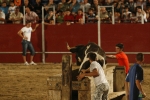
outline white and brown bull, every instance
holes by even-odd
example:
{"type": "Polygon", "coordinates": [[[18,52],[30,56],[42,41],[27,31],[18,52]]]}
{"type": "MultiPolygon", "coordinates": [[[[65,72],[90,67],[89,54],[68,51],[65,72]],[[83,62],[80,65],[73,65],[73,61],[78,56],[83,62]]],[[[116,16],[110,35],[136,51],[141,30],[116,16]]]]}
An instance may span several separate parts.
{"type": "Polygon", "coordinates": [[[79,72],[81,69],[85,69],[89,68],[90,64],[88,57],[88,55],[90,52],[94,52],[97,56],[97,62],[101,64],[100,65],[104,68],[102,69],[106,68],[106,57],[105,53],[101,47],[100,47],[95,43],[89,42],[91,43],[89,43],[86,45],[78,45],[74,47],[70,47],[67,42],[67,49],[71,52],[76,54],[76,62],[79,67],[80,65],[79,72]]]}

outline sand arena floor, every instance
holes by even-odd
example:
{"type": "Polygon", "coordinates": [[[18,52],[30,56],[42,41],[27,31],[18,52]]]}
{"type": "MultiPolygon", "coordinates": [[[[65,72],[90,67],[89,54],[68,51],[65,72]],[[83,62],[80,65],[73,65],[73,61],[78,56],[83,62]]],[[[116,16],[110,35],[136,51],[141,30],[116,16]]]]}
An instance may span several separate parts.
{"type": "MultiPolygon", "coordinates": [[[[0,100],[48,100],[47,91],[47,78],[52,75],[61,74],[61,64],[55,64],[49,63],[51,64],[44,64],[46,65],[40,64],[39,64],[36,66],[24,66],[21,64],[0,64],[0,100]]],[[[146,65],[143,67],[144,71],[144,80],[142,84],[145,91],[148,97],[150,97],[150,66],[148,65],[146,65]]],[[[79,67],[77,66],[73,66],[73,69],[77,69],[79,67]]],[[[142,100],[150,100],[150,99],[146,98],[142,100]]]]}

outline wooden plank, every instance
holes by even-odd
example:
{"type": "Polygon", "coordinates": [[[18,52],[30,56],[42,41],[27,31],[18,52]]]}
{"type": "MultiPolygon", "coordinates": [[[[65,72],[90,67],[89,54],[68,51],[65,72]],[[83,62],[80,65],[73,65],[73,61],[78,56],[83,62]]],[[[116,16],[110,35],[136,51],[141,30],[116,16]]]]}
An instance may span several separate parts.
{"type": "Polygon", "coordinates": [[[72,81],[72,90],[91,90],[90,83],[89,77],[88,79],[87,77],[85,78],[81,81],[72,81]]]}
{"type": "Polygon", "coordinates": [[[89,91],[78,91],[78,100],[91,100],[91,92],[89,91]]]}
{"type": "Polygon", "coordinates": [[[125,74],[124,67],[116,67],[114,71],[114,92],[123,91],[125,90],[125,74]]]}
{"type": "Polygon", "coordinates": [[[63,55],[62,60],[62,100],[71,100],[72,90],[71,86],[72,78],[71,72],[72,70],[72,56],[68,55],[63,55]]]}
{"type": "Polygon", "coordinates": [[[110,100],[118,97],[122,95],[125,95],[125,91],[119,91],[121,92],[117,92],[109,93],[109,96],[108,97],[110,100]]]}
{"type": "Polygon", "coordinates": [[[49,90],[48,93],[48,100],[61,100],[61,91],[59,90],[49,90]]]}

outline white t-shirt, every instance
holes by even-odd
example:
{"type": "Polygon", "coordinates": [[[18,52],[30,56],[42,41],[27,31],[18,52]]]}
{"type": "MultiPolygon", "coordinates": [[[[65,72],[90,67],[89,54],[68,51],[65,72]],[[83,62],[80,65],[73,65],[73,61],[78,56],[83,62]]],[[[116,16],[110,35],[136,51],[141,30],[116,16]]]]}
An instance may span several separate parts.
{"type": "Polygon", "coordinates": [[[26,40],[29,41],[31,40],[31,36],[32,28],[31,27],[27,28],[29,27],[24,27],[20,30],[23,32],[23,36],[25,36],[29,39],[26,40]]]}
{"type": "MultiPolygon", "coordinates": [[[[5,14],[2,10],[0,13],[0,18],[6,19],[5,18],[5,14]]],[[[0,21],[0,24],[4,24],[4,21],[0,21]]]]}
{"type": "Polygon", "coordinates": [[[11,5],[8,9],[10,13],[10,14],[15,12],[16,6],[12,7],[11,5]]]}
{"type": "Polygon", "coordinates": [[[94,61],[90,64],[90,72],[94,71],[92,70],[96,68],[99,74],[99,76],[95,77],[94,78],[95,86],[97,86],[103,83],[108,83],[108,82],[105,76],[104,71],[100,64],[98,62],[94,61]]]}

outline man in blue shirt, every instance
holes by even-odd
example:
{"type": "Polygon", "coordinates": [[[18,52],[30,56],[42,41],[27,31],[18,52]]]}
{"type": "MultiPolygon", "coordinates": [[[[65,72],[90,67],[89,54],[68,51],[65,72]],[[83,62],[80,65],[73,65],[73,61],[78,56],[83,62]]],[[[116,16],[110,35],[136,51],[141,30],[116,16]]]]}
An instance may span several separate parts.
{"type": "Polygon", "coordinates": [[[136,56],[136,63],[130,68],[129,72],[126,77],[126,89],[127,97],[128,99],[126,100],[141,100],[143,99],[139,96],[142,94],[144,98],[146,95],[144,91],[143,91],[141,83],[143,79],[143,70],[141,66],[142,62],[143,64],[144,59],[144,55],[142,53],[138,53],[136,56]]]}

